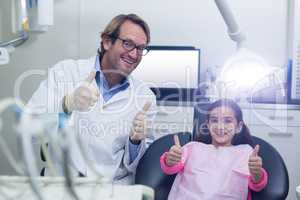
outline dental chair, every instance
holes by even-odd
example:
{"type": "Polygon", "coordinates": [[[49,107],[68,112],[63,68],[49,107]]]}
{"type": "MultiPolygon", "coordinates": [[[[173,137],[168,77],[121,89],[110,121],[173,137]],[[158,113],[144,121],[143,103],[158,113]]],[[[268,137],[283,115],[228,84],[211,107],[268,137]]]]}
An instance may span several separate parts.
{"type": "MultiPolygon", "coordinates": [[[[166,151],[174,144],[173,139],[173,134],[169,134],[157,140],[149,147],[140,161],[137,167],[135,181],[136,184],[140,184],[152,187],[155,191],[155,200],[166,200],[167,198],[173,182],[175,178],[175,175],[168,176],[163,173],[161,169],[159,160],[161,155],[166,151]]],[[[287,198],[289,187],[289,182],[288,173],[284,162],[282,158],[275,148],[270,144],[262,139],[253,136],[254,147],[257,144],[261,145],[259,154],[263,160],[263,167],[268,173],[269,178],[267,186],[262,191],[258,192],[252,191],[252,200],[283,200],[287,198]]],[[[206,117],[205,115],[208,104],[200,104],[195,106],[193,136],[187,132],[178,133],[181,144],[183,145],[192,140],[196,140],[199,134],[201,134],[201,130],[205,130],[204,124],[206,117]]],[[[207,143],[209,142],[204,140],[203,142],[207,143]]]]}
{"type": "MultiPolygon", "coordinates": [[[[137,167],[135,179],[135,184],[140,184],[144,185],[149,186],[154,189],[155,193],[155,200],[166,200],[176,175],[172,175],[168,176],[163,173],[160,167],[160,157],[164,152],[169,150],[170,147],[174,145],[174,141],[173,136],[175,134],[169,134],[162,137],[152,143],[143,156],[140,160],[137,167]]],[[[183,145],[191,141],[192,137],[190,132],[183,132],[177,134],[179,137],[180,143],[183,145]]]]}

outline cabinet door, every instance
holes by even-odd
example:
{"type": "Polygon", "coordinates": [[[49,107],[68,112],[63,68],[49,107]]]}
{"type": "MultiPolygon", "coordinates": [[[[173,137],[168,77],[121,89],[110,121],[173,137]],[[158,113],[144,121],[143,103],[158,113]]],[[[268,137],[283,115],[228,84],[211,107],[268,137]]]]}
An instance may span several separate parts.
{"type": "Polygon", "coordinates": [[[193,126],[193,124],[194,108],[189,106],[159,106],[158,108],[158,112],[154,121],[152,128],[154,131],[158,136],[162,136],[167,134],[181,132],[192,132],[193,126]]]}
{"type": "Polygon", "coordinates": [[[160,123],[162,122],[157,122],[153,124],[152,129],[158,138],[159,137],[169,134],[181,132],[192,132],[193,126],[192,128],[192,123],[184,123],[174,122],[176,123],[170,122],[166,122],[160,123]]]}
{"type": "Polygon", "coordinates": [[[183,106],[159,106],[155,121],[160,122],[167,122],[165,123],[176,122],[183,123],[185,122],[192,123],[193,119],[194,109],[193,107],[183,106]]]}
{"type": "Polygon", "coordinates": [[[245,124],[249,126],[250,123],[251,125],[250,121],[251,123],[251,109],[244,109],[243,107],[242,111],[243,117],[243,121],[244,119],[245,124]]]}
{"type": "Polygon", "coordinates": [[[247,111],[250,112],[250,118],[248,122],[248,124],[255,125],[264,125],[272,127],[275,126],[279,127],[296,126],[300,126],[300,114],[299,110],[291,110],[279,108],[277,110],[276,106],[274,109],[252,109],[247,111]]]}
{"type": "MultiPolygon", "coordinates": [[[[300,141],[300,127],[285,127],[275,126],[271,127],[266,125],[265,126],[261,125],[249,125],[250,133],[255,136],[259,137],[267,141],[272,144],[274,143],[291,144],[299,145],[300,141]]],[[[300,154],[300,149],[299,152],[300,154]]]]}
{"type": "Polygon", "coordinates": [[[288,120],[292,119],[290,118],[292,117],[288,115],[288,111],[287,110],[277,109],[253,109],[251,113],[251,119],[250,124],[253,125],[266,125],[271,127],[273,126],[277,126],[286,127],[287,125],[288,120]]]}

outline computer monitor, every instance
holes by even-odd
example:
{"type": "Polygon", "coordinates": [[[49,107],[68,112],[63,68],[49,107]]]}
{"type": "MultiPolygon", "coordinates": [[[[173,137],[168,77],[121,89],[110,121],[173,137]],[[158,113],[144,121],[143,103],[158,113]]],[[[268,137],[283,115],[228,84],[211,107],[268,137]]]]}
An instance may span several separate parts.
{"type": "Polygon", "coordinates": [[[157,101],[195,101],[195,94],[199,84],[200,62],[200,50],[193,47],[163,46],[151,46],[148,54],[144,56],[140,64],[137,68],[133,73],[133,76],[139,79],[144,81],[153,90],[157,97],[157,101]]]}

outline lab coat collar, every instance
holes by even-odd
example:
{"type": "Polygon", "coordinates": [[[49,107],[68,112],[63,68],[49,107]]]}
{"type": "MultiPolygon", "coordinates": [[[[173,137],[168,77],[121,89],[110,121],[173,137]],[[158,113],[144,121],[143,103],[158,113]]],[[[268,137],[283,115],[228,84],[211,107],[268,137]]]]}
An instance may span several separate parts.
{"type": "MultiPolygon", "coordinates": [[[[118,84],[110,88],[109,89],[108,83],[105,76],[104,75],[101,69],[101,63],[99,55],[97,55],[95,61],[95,70],[100,72],[100,78],[101,76],[102,80],[98,82],[108,91],[119,90],[124,90],[128,87],[129,83],[128,78],[126,77],[118,84]]],[[[100,87],[102,86],[97,85],[100,87]]]]}
{"type": "Polygon", "coordinates": [[[106,102],[104,102],[103,106],[105,106],[109,105],[113,103],[118,103],[118,102],[123,100],[126,99],[132,98],[134,97],[133,92],[134,91],[133,88],[135,84],[132,82],[134,81],[131,77],[127,79],[129,80],[129,85],[126,90],[121,91],[116,94],[110,99],[106,102]]]}

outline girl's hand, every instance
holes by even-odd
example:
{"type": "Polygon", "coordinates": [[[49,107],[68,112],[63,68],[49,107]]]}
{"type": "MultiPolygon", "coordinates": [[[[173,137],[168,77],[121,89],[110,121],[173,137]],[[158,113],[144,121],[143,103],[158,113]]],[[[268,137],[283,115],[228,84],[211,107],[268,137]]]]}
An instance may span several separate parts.
{"type": "Polygon", "coordinates": [[[176,165],[174,164],[178,164],[181,160],[182,156],[182,147],[181,147],[179,139],[177,135],[174,135],[174,144],[176,144],[172,146],[167,154],[166,159],[166,165],[170,167],[176,165]]]}
{"type": "Polygon", "coordinates": [[[250,155],[248,164],[250,173],[253,181],[255,182],[259,182],[261,178],[262,174],[262,159],[258,154],[260,146],[258,145],[256,145],[251,155],[250,155]]]}

